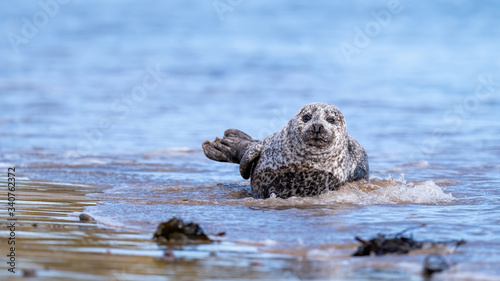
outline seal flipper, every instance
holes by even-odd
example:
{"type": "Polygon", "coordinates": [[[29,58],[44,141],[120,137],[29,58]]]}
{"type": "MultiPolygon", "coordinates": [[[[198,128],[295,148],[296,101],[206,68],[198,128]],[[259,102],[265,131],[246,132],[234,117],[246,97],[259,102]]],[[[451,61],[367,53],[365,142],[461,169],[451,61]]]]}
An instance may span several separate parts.
{"type": "Polygon", "coordinates": [[[225,145],[224,147],[221,143],[220,144],[221,140],[220,138],[216,138],[213,142],[207,141],[203,142],[202,145],[204,153],[208,158],[216,161],[223,162],[231,162],[231,160],[228,155],[231,155],[225,151],[225,145]]]}
{"type": "Polygon", "coordinates": [[[241,176],[245,179],[249,179],[252,173],[253,169],[259,158],[263,147],[262,142],[257,142],[248,149],[245,153],[241,160],[240,165],[240,172],[241,176]]]}
{"type": "Polygon", "coordinates": [[[348,182],[357,181],[362,179],[369,180],[369,164],[367,159],[368,157],[366,152],[362,146],[352,137],[348,135],[348,147],[349,155],[351,162],[351,164],[349,168],[350,172],[349,179],[348,177],[348,182]]]}
{"type": "Polygon", "coordinates": [[[250,136],[243,132],[235,129],[229,129],[224,132],[224,137],[221,139],[217,137],[214,141],[206,141],[202,143],[203,150],[206,156],[210,159],[221,162],[229,162],[239,164],[243,156],[248,149],[257,141],[252,139],[250,136]]]}

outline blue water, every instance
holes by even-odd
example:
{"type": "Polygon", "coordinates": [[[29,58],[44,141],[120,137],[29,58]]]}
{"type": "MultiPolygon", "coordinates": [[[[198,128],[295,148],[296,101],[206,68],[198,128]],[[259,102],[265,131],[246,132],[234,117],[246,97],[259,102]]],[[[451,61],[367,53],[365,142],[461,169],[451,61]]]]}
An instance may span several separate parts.
{"type": "MultiPolygon", "coordinates": [[[[37,1],[11,3],[0,11],[1,38],[0,43],[0,167],[15,165],[29,178],[93,184],[107,191],[90,195],[105,202],[87,210],[106,225],[153,231],[155,223],[176,215],[204,223],[212,233],[223,230],[231,241],[272,241],[277,249],[294,248],[298,243],[313,253],[325,245],[352,243],[355,235],[368,238],[378,232],[395,232],[424,222],[429,226],[414,233],[426,239],[464,239],[470,242],[459,251],[448,255],[458,263],[453,270],[442,275],[444,279],[493,278],[499,277],[500,245],[498,210],[500,198],[500,59],[497,53],[500,46],[500,4],[490,1],[436,1],[423,3],[416,1],[233,1],[234,6],[220,16],[214,6],[221,1],[76,1],[43,8],[37,1]],[[238,128],[259,139],[279,130],[303,105],[316,101],[336,104],[345,115],[349,132],[368,151],[373,186],[351,186],[320,199],[256,200],[247,197],[248,183],[240,178],[237,165],[211,162],[201,152],[201,142],[220,136],[226,128],[238,128]]],[[[351,260],[341,254],[325,251],[322,256],[351,260]]],[[[421,263],[417,257],[407,263],[421,263]]],[[[392,278],[389,271],[383,278],[392,278]]]]}

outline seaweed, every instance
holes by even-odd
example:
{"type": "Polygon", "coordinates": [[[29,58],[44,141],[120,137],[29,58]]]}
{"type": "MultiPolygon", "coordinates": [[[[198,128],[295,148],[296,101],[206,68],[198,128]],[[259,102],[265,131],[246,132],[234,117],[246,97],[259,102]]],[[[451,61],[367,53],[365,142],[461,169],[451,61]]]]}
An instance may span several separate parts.
{"type": "Polygon", "coordinates": [[[410,250],[421,249],[424,243],[415,240],[410,237],[399,236],[393,237],[388,237],[387,235],[379,234],[378,233],[377,237],[373,238],[368,241],[366,241],[358,237],[355,237],[356,240],[362,243],[357,250],[352,256],[362,256],[371,255],[372,252],[376,255],[384,255],[390,253],[407,254],[410,250]]]}
{"type": "Polygon", "coordinates": [[[205,243],[211,241],[198,224],[193,222],[185,223],[182,219],[178,219],[174,217],[167,222],[163,222],[159,224],[153,236],[154,241],[158,243],[179,242],[184,243],[189,242],[194,243],[199,242],[205,243]]]}
{"type": "Polygon", "coordinates": [[[436,241],[417,241],[411,236],[405,236],[404,233],[413,229],[425,226],[425,225],[409,228],[395,234],[377,234],[377,236],[367,241],[356,236],[355,239],[361,243],[361,244],[353,255],[354,256],[365,256],[373,254],[378,255],[393,254],[406,254],[413,250],[420,249],[425,245],[453,245],[456,247],[465,243],[465,240],[436,241]]]}

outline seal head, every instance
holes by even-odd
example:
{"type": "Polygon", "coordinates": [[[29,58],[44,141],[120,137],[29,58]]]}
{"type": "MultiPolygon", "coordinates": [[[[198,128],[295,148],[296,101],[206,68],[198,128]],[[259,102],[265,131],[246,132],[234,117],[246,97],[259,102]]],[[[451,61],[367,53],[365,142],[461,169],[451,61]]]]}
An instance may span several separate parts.
{"type": "Polygon", "coordinates": [[[346,149],[347,141],[347,130],[344,117],[340,110],[336,107],[332,105],[321,103],[312,103],[302,108],[296,116],[289,121],[285,128],[287,132],[287,136],[290,140],[289,145],[300,150],[296,151],[305,157],[309,154],[313,155],[324,154],[336,154],[341,152],[346,149]]]}

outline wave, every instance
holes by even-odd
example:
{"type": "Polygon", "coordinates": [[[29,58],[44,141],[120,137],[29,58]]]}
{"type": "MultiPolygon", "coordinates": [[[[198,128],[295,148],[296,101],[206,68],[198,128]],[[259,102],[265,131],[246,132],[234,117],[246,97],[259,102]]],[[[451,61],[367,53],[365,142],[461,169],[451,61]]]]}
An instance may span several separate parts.
{"type": "Polygon", "coordinates": [[[315,197],[292,197],[285,199],[272,196],[266,199],[253,199],[249,192],[248,181],[240,182],[229,185],[200,186],[187,188],[161,188],[165,196],[165,202],[161,199],[153,203],[161,203],[181,205],[242,205],[250,207],[295,207],[345,205],[355,205],[410,204],[425,204],[429,205],[442,204],[450,204],[456,199],[453,195],[445,190],[441,185],[452,185],[453,183],[447,181],[443,184],[439,184],[434,181],[413,181],[407,182],[402,175],[399,179],[395,179],[390,176],[386,179],[373,178],[368,181],[361,181],[345,184],[338,189],[315,197]]]}
{"type": "Polygon", "coordinates": [[[452,194],[446,192],[433,181],[413,182],[407,182],[402,175],[398,180],[391,177],[384,179],[373,178],[368,181],[361,181],[345,184],[335,191],[331,191],[316,197],[293,197],[286,199],[272,197],[268,199],[257,199],[249,198],[243,199],[243,204],[251,206],[254,205],[274,207],[295,205],[294,206],[345,204],[350,205],[367,205],[390,204],[448,204],[453,202],[454,198],[452,194]]]}

